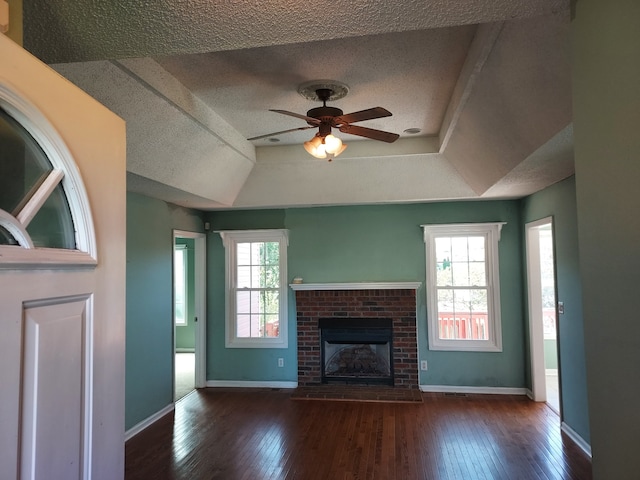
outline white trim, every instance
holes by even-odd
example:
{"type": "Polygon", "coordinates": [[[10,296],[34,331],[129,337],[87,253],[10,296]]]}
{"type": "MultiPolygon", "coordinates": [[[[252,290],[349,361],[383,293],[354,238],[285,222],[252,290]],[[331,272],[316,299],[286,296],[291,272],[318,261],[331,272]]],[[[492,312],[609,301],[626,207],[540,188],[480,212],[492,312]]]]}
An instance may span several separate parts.
{"type": "MultiPolygon", "coordinates": [[[[175,238],[188,238],[194,240],[195,270],[195,310],[194,315],[198,320],[195,325],[195,387],[200,388],[204,387],[206,383],[206,337],[207,321],[206,298],[206,233],[199,233],[173,229],[173,244],[175,245],[175,238]]],[[[174,352],[175,350],[175,329],[174,331],[174,352]]]]}
{"type": "Polygon", "coordinates": [[[486,223],[446,224],[422,225],[425,248],[427,325],[428,333],[428,350],[502,352],[501,304],[500,297],[499,250],[498,246],[501,229],[507,222],[490,222],[486,223]],[[485,264],[486,286],[476,287],[486,289],[487,295],[488,321],[489,327],[489,338],[485,340],[462,339],[446,339],[440,338],[438,317],[438,290],[436,266],[438,261],[436,257],[435,246],[435,238],[448,236],[482,236],[485,240],[485,264]]]}
{"type": "Polygon", "coordinates": [[[591,447],[579,434],[564,422],[561,422],[561,431],[565,433],[585,454],[592,458],[592,454],[591,447]]]}
{"type": "Polygon", "coordinates": [[[29,249],[16,246],[0,246],[0,270],[6,270],[21,269],[25,270],[48,269],[55,268],[59,270],[83,268],[95,268],[97,261],[87,253],[76,250],[72,250],[45,248],[37,248],[29,249]]]}
{"type": "Polygon", "coordinates": [[[22,225],[26,229],[29,224],[64,177],[64,172],[58,169],[52,169],[35,193],[27,202],[16,216],[16,218],[22,225]]]}
{"type": "Polygon", "coordinates": [[[262,230],[235,230],[215,231],[221,236],[225,250],[225,348],[271,348],[282,349],[289,348],[288,341],[288,291],[286,281],[287,275],[287,264],[288,230],[284,229],[266,229],[262,230]],[[237,268],[236,264],[237,244],[245,242],[278,242],[279,246],[279,336],[268,338],[253,337],[247,338],[237,336],[236,307],[236,280],[237,268]]]}
{"type": "Polygon", "coordinates": [[[159,411],[153,414],[137,424],[133,427],[125,432],[125,441],[127,441],[140,432],[150,426],[161,418],[175,410],[175,404],[171,403],[159,411]]]}
{"type": "Polygon", "coordinates": [[[505,387],[485,387],[463,386],[431,385],[420,385],[419,387],[422,392],[443,393],[456,393],[479,394],[513,395],[527,395],[527,388],[505,387]]]}
{"type": "MultiPolygon", "coordinates": [[[[94,225],[87,193],[75,160],[63,139],[39,109],[27,100],[27,96],[4,79],[0,80],[0,106],[4,109],[29,132],[45,153],[54,168],[64,172],[62,184],[74,224],[76,245],[78,250],[90,256],[97,264],[97,246],[94,225]]],[[[39,263],[43,261],[42,256],[27,257],[30,263],[39,263]]],[[[2,256],[2,262],[11,261],[12,252],[2,256]]],[[[36,251],[41,249],[31,249],[29,253],[36,251]]]]}
{"type": "Polygon", "coordinates": [[[208,380],[206,383],[206,387],[211,388],[264,388],[272,388],[295,389],[298,385],[298,381],[244,381],[222,380],[208,380]]]}
{"type": "Polygon", "coordinates": [[[416,290],[420,288],[422,282],[357,282],[355,283],[312,283],[306,284],[302,283],[298,284],[289,284],[290,288],[295,291],[314,290],[350,290],[389,289],[405,289],[416,290]]]}
{"type": "Polygon", "coordinates": [[[458,234],[467,234],[470,228],[492,228],[496,227],[498,233],[497,240],[500,241],[502,227],[508,223],[506,222],[486,222],[484,223],[473,223],[451,224],[423,224],[419,226],[423,228],[425,243],[427,239],[427,230],[432,231],[436,231],[440,230],[447,234],[451,233],[458,234]]]}
{"type": "MultiPolygon", "coordinates": [[[[30,236],[23,225],[12,215],[4,210],[0,209],[0,225],[6,229],[14,238],[18,243],[18,248],[29,249],[35,248],[30,237],[30,236]]],[[[0,251],[0,257],[3,257],[2,253],[0,251]]],[[[17,246],[11,246],[12,248],[17,246]]]]}
{"type": "Polygon", "coordinates": [[[90,479],[92,470],[94,445],[93,441],[94,417],[94,374],[95,364],[94,360],[96,355],[94,338],[95,332],[94,324],[95,320],[94,293],[87,297],[86,303],[84,331],[84,380],[85,382],[83,395],[85,399],[85,404],[83,432],[84,436],[83,455],[83,469],[84,479],[90,479]]]}
{"type": "Polygon", "coordinates": [[[549,216],[538,220],[526,223],[524,227],[527,286],[528,322],[531,377],[531,389],[534,401],[543,402],[547,400],[546,381],[546,374],[544,362],[544,338],[542,312],[542,295],[539,233],[539,228],[549,223],[553,229],[553,217],[549,216]]]}

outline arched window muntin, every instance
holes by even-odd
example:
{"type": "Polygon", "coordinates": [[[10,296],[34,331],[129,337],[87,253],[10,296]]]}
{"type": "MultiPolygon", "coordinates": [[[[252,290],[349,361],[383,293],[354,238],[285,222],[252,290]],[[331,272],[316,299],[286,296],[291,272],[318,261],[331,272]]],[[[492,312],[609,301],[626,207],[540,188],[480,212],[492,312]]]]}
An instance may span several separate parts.
{"type": "Polygon", "coordinates": [[[75,161],[67,145],[43,113],[34,105],[14,86],[0,78],[0,107],[24,129],[35,141],[53,167],[31,192],[28,199],[16,214],[0,210],[0,229],[9,234],[18,242],[19,246],[0,245],[0,269],[23,267],[32,268],[95,266],[97,262],[97,249],[93,221],[87,194],[75,161]],[[60,184],[71,215],[73,225],[66,225],[75,239],[75,249],[35,247],[26,227],[49,198],[50,199],[60,184]]]}

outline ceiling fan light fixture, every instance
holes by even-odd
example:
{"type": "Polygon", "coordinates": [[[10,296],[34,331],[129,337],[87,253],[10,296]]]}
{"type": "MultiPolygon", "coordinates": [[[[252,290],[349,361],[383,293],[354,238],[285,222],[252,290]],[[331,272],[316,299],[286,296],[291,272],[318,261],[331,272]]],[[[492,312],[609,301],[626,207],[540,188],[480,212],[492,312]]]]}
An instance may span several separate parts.
{"type": "Polygon", "coordinates": [[[327,153],[335,155],[337,151],[341,151],[343,145],[341,139],[332,135],[333,134],[329,134],[324,138],[325,150],[327,153]]]}
{"type": "Polygon", "coordinates": [[[304,147],[307,152],[316,158],[324,159],[327,155],[326,154],[325,146],[322,138],[318,136],[314,136],[311,140],[304,143],[304,147]]]}

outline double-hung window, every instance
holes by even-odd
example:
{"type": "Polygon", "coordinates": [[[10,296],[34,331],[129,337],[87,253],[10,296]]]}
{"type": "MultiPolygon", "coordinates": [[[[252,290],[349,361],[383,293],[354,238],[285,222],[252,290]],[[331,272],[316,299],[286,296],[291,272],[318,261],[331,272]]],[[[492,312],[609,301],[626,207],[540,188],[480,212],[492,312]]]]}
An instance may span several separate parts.
{"type": "Polygon", "coordinates": [[[502,223],[423,225],[426,250],[426,277],[429,348],[434,350],[483,351],[502,351],[501,331],[498,245],[502,223]]]}
{"type": "Polygon", "coordinates": [[[223,240],[226,257],[226,339],[226,346],[232,348],[287,348],[287,254],[288,236],[286,230],[249,230],[245,231],[223,231],[219,232],[223,240]]]}

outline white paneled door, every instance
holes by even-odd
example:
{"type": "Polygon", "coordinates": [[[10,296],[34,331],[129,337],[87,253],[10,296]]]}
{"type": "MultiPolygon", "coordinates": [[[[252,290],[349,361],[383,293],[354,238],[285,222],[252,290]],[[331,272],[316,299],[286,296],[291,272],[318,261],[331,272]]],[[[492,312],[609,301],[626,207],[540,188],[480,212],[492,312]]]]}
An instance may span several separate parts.
{"type": "Polygon", "coordinates": [[[122,479],[124,475],[124,394],[126,171],[125,122],[0,33],[0,478],[9,480],[74,479],[122,479]]]}

